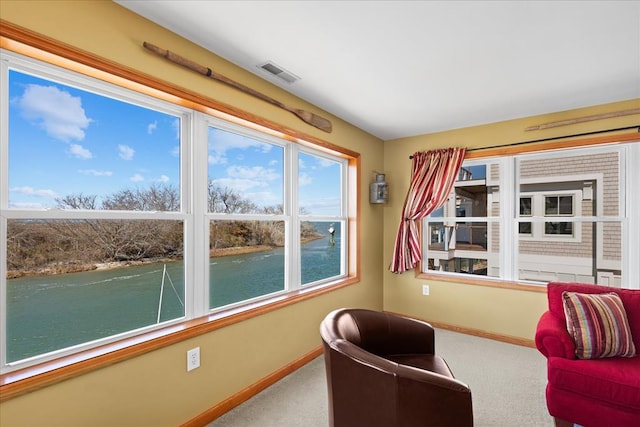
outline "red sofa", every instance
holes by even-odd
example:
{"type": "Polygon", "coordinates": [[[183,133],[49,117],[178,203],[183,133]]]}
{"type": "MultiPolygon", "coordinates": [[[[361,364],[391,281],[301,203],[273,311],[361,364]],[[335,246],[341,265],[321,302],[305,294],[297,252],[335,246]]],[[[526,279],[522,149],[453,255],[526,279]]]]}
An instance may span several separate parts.
{"type": "Polygon", "coordinates": [[[548,381],[546,392],[547,405],[549,412],[556,420],[556,426],[569,426],[573,423],[586,427],[623,427],[640,426],[640,290],[633,290],[578,283],[549,283],[547,293],[549,306],[538,322],[535,339],[536,346],[547,359],[548,381]],[[614,292],[620,296],[625,309],[636,352],[635,357],[613,357],[593,359],[578,359],[573,338],[567,330],[562,296],[564,291],[591,294],[614,292]]]}

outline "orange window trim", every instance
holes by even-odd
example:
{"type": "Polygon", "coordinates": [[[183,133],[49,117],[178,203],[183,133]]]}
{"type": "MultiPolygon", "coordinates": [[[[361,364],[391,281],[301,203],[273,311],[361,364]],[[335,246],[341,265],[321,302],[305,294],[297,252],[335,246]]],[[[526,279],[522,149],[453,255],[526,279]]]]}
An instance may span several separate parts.
{"type": "Polygon", "coordinates": [[[194,319],[29,367],[0,375],[0,403],[7,400],[74,377],[79,376],[158,349],[313,298],[359,282],[359,223],[360,154],[299,131],[285,127],[266,119],[152,77],[26,29],[4,20],[0,20],[0,47],[8,50],[169,102],[204,113],[293,142],[304,145],[347,159],[349,173],[348,192],[354,196],[349,198],[348,217],[349,240],[348,255],[348,276],[331,284],[315,288],[297,290],[264,301],[257,305],[243,306],[194,319]]]}

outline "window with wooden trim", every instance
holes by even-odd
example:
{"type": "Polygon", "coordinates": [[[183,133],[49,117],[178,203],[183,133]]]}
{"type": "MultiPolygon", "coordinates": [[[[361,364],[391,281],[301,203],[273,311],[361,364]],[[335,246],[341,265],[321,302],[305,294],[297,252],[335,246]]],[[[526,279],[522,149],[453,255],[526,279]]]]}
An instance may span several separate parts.
{"type": "Polygon", "coordinates": [[[545,283],[551,281],[574,281],[616,286],[634,287],[631,279],[637,272],[637,257],[640,252],[640,240],[637,227],[638,213],[628,207],[638,205],[638,196],[628,184],[638,177],[632,162],[639,157],[640,143],[634,143],[528,153],[496,158],[466,160],[462,167],[473,172],[459,177],[445,206],[431,214],[424,223],[422,272],[436,276],[489,278],[524,283],[545,283]],[[472,239],[474,227],[482,230],[472,239]]]}
{"type": "Polygon", "coordinates": [[[355,158],[334,147],[331,152],[311,143],[299,144],[271,133],[264,133],[4,50],[1,65],[2,137],[0,143],[0,283],[2,306],[0,358],[4,373],[211,314],[222,316],[228,308],[236,312],[300,292],[338,285],[356,274],[347,249],[355,245],[347,223],[356,216],[348,189],[357,175],[355,158]]]}

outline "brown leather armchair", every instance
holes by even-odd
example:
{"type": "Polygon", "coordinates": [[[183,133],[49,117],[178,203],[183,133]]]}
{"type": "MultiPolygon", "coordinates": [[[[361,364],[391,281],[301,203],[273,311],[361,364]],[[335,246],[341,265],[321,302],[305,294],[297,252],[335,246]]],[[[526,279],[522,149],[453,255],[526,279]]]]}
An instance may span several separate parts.
{"type": "Polygon", "coordinates": [[[455,379],[444,359],[434,354],[434,330],[428,323],[387,313],[363,309],[339,309],[328,314],[321,324],[320,332],[323,341],[329,396],[329,413],[330,425],[334,427],[377,427],[446,426],[473,426],[471,391],[467,385],[455,379]]]}

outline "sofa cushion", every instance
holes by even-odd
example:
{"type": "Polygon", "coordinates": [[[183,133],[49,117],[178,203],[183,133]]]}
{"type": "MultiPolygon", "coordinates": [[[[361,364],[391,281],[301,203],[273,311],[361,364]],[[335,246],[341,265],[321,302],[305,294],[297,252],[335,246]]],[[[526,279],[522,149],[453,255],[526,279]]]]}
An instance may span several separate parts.
{"type": "Polygon", "coordinates": [[[562,295],[567,328],[576,346],[576,357],[580,359],[586,359],[612,357],[635,357],[635,349],[625,309],[620,298],[616,293],[586,294],[565,291],[562,295]]]}
{"type": "Polygon", "coordinates": [[[562,294],[565,291],[575,292],[587,294],[605,293],[614,292],[620,296],[626,311],[636,350],[640,349],[640,291],[637,289],[624,289],[599,285],[565,282],[550,282],[547,286],[547,293],[549,310],[551,314],[565,322],[562,294]]]}
{"type": "Polygon", "coordinates": [[[548,361],[549,382],[554,388],[567,391],[577,396],[587,396],[591,399],[603,401],[614,406],[630,408],[636,411],[640,411],[640,357],[628,358],[602,359],[582,360],[557,357],[550,357],[548,361]]]}

